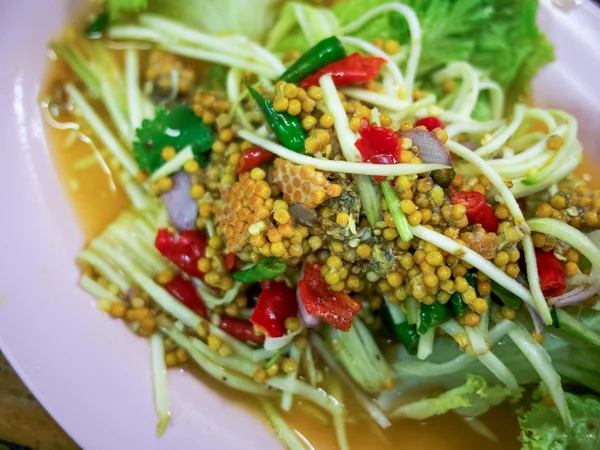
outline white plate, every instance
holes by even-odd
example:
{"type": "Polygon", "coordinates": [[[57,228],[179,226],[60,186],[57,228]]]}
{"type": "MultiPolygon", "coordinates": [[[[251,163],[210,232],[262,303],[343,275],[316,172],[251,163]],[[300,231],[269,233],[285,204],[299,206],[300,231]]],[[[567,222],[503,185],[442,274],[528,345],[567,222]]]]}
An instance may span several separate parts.
{"type": "MultiPolygon", "coordinates": [[[[76,287],[78,275],[74,261],[83,241],[54,169],[47,147],[36,102],[40,80],[45,64],[46,42],[59,29],[68,9],[68,1],[32,0],[2,0],[0,23],[0,122],[1,149],[0,172],[0,347],[31,390],[59,423],[84,449],[175,449],[198,448],[224,449],[259,448],[263,450],[280,448],[275,439],[261,421],[227,402],[185,373],[171,371],[169,375],[172,398],[172,421],[162,440],[155,439],[155,422],[147,344],[135,338],[118,322],[97,311],[92,300],[76,287]]],[[[600,84],[597,80],[600,72],[600,11],[589,2],[568,13],[560,11],[544,0],[540,15],[541,23],[556,45],[558,62],[546,69],[536,82],[535,100],[544,107],[560,107],[576,114],[581,122],[581,136],[588,150],[597,151],[595,143],[600,134],[600,84]]]]}

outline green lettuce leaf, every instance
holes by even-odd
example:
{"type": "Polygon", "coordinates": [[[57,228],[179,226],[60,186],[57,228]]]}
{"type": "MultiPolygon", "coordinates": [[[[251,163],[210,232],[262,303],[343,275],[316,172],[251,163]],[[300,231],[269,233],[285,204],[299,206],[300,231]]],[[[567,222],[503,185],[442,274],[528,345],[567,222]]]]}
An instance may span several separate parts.
{"type": "MultiPolygon", "coordinates": [[[[465,60],[484,70],[507,91],[509,104],[528,94],[531,80],[542,66],[552,61],[554,57],[552,47],[538,28],[536,22],[537,0],[468,0],[463,1],[445,0],[405,0],[404,3],[413,8],[419,19],[423,32],[422,51],[418,74],[422,77],[452,61],[465,60]]],[[[398,13],[388,13],[375,18],[356,32],[355,36],[368,40],[376,38],[395,39],[407,45],[410,39],[407,23],[398,13]]],[[[389,0],[350,0],[336,5],[334,10],[342,26],[356,20],[369,10],[389,0]]],[[[485,111],[478,111],[483,116],[485,111]]]]}
{"type": "Polygon", "coordinates": [[[262,40],[266,32],[272,27],[278,8],[278,0],[235,0],[181,0],[177,1],[171,0],[151,0],[150,7],[152,11],[184,22],[208,33],[223,35],[243,35],[258,42],[262,40]]]}
{"type": "Polygon", "coordinates": [[[520,439],[523,444],[523,450],[600,450],[600,402],[597,397],[587,396],[578,396],[567,392],[567,401],[574,423],[573,427],[569,429],[565,426],[556,408],[552,406],[548,406],[539,395],[529,410],[520,414],[519,419],[521,430],[520,439]]]}
{"type": "MultiPolygon", "coordinates": [[[[396,356],[388,355],[390,360],[395,359],[393,366],[400,380],[394,391],[390,391],[390,403],[394,405],[394,394],[407,391],[413,386],[436,386],[451,389],[464,383],[464,372],[482,376],[489,383],[498,383],[498,378],[480,362],[473,358],[468,358],[458,349],[454,340],[448,336],[441,336],[436,339],[432,355],[424,362],[400,348],[395,350],[396,356]],[[460,363],[452,364],[458,357],[464,358],[460,363]]],[[[544,348],[548,353],[552,365],[565,382],[582,386],[600,394],[600,378],[597,371],[600,366],[600,347],[569,333],[564,329],[546,328],[544,348]]],[[[526,357],[509,338],[505,337],[490,349],[508,368],[515,376],[520,386],[539,383],[540,377],[526,357]]],[[[577,316],[579,321],[594,332],[600,333],[600,312],[589,309],[577,316]]],[[[533,323],[522,311],[516,319],[528,329],[533,329],[533,323]]]]}
{"type": "Polygon", "coordinates": [[[339,33],[339,22],[335,14],[328,8],[317,7],[297,2],[290,2],[285,4],[280,13],[277,21],[268,35],[266,45],[268,49],[280,52],[294,51],[304,52],[321,40],[339,33]]]}
{"type": "Polygon", "coordinates": [[[466,416],[473,417],[485,413],[489,408],[497,405],[509,399],[516,399],[520,397],[520,393],[514,393],[504,386],[496,385],[490,386],[482,376],[469,374],[464,384],[449,390],[434,398],[425,399],[403,405],[399,407],[390,414],[392,418],[411,418],[417,420],[421,420],[453,410],[466,416]]]}
{"type": "Polygon", "coordinates": [[[554,59],[553,48],[544,35],[539,31],[536,21],[538,0],[494,0],[494,16],[487,23],[485,28],[477,38],[476,45],[471,62],[476,66],[488,71],[491,77],[506,89],[510,100],[517,101],[524,95],[528,94],[531,80],[540,68],[554,59]]]}

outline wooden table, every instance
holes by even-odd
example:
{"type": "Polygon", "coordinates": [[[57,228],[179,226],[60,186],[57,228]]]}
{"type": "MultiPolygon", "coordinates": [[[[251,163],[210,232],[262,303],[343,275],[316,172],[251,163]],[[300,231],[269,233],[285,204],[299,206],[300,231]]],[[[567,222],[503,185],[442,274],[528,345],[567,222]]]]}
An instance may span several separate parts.
{"type": "Polygon", "coordinates": [[[71,438],[66,434],[37,401],[10,366],[4,357],[0,352],[0,450],[75,450],[80,449],[71,438]]]}

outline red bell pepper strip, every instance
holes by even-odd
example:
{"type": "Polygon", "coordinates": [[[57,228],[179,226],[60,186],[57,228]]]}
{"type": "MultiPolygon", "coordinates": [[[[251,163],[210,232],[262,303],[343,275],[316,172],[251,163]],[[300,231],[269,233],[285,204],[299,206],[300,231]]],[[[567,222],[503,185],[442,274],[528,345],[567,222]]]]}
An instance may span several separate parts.
{"type": "Polygon", "coordinates": [[[164,285],[164,288],[174,297],[187,307],[202,317],[206,317],[206,307],[203,300],[199,295],[192,281],[189,280],[178,274],[168,283],[164,285]]]}
{"type": "Polygon", "coordinates": [[[473,191],[474,192],[464,192],[460,191],[452,194],[451,198],[452,204],[463,204],[466,208],[466,215],[470,224],[475,224],[479,223],[487,232],[497,232],[498,228],[498,221],[493,211],[481,193],[473,191]]]}
{"type": "Polygon", "coordinates": [[[235,173],[242,173],[250,170],[260,165],[271,161],[275,159],[276,155],[266,150],[259,147],[249,147],[244,150],[238,166],[235,173]]]}
{"type": "Polygon", "coordinates": [[[204,257],[206,253],[207,239],[204,235],[198,232],[190,230],[185,231],[179,236],[163,228],[158,231],[155,241],[155,246],[160,253],[176,265],[187,274],[194,277],[203,278],[203,273],[199,271],[197,263],[200,258],[204,257]]]}
{"type": "Polygon", "coordinates": [[[253,325],[249,322],[241,319],[225,316],[221,316],[221,321],[220,325],[221,329],[233,337],[241,341],[248,342],[263,343],[265,339],[265,335],[257,335],[254,331],[253,325]]]}
{"type": "Polygon", "coordinates": [[[298,307],[295,290],[290,288],[284,282],[270,282],[268,283],[262,283],[262,289],[255,308],[250,320],[252,323],[262,329],[269,337],[274,338],[280,337],[288,333],[285,324],[286,320],[291,317],[296,317],[298,313],[298,307]]]}
{"type": "Polygon", "coordinates": [[[415,124],[415,127],[422,126],[424,126],[428,131],[432,131],[436,128],[439,128],[444,129],[445,127],[444,123],[438,118],[437,117],[429,116],[418,120],[415,124]]]}
{"type": "Polygon", "coordinates": [[[331,74],[333,81],[336,86],[367,82],[376,78],[382,65],[388,62],[383,58],[362,56],[358,53],[354,53],[344,58],[332,63],[313,74],[307,77],[301,82],[301,86],[305,89],[311,86],[319,84],[319,79],[326,74],[331,74]]]}
{"type": "Polygon", "coordinates": [[[343,292],[332,291],[321,273],[320,264],[310,264],[305,267],[303,279],[298,282],[298,286],[302,303],[309,314],[318,316],[338,329],[344,331],[348,331],[351,327],[354,317],[358,311],[362,310],[362,305],[343,292]]]}
{"type": "Polygon", "coordinates": [[[362,119],[359,131],[360,138],[356,141],[355,145],[361,154],[363,161],[375,164],[397,164],[400,160],[400,155],[401,143],[400,139],[392,129],[370,125],[367,119],[362,119]]]}
{"type": "Polygon", "coordinates": [[[566,285],[566,277],[564,269],[562,265],[552,252],[545,252],[536,250],[536,258],[539,280],[540,278],[540,286],[543,293],[546,298],[550,298],[562,295],[564,293],[566,285]]]}

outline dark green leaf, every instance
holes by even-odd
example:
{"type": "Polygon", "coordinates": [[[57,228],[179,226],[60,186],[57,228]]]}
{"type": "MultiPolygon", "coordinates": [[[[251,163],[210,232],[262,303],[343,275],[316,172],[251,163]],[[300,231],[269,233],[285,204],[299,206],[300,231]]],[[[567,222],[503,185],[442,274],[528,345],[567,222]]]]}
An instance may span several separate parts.
{"type": "Polygon", "coordinates": [[[558,317],[555,306],[552,306],[551,311],[552,324],[554,328],[560,328],[560,325],[558,317]]]}
{"type": "Polygon", "coordinates": [[[86,37],[91,38],[97,38],[101,37],[104,31],[107,27],[109,23],[109,16],[108,12],[103,12],[96,17],[88,26],[85,31],[86,37]]]}

